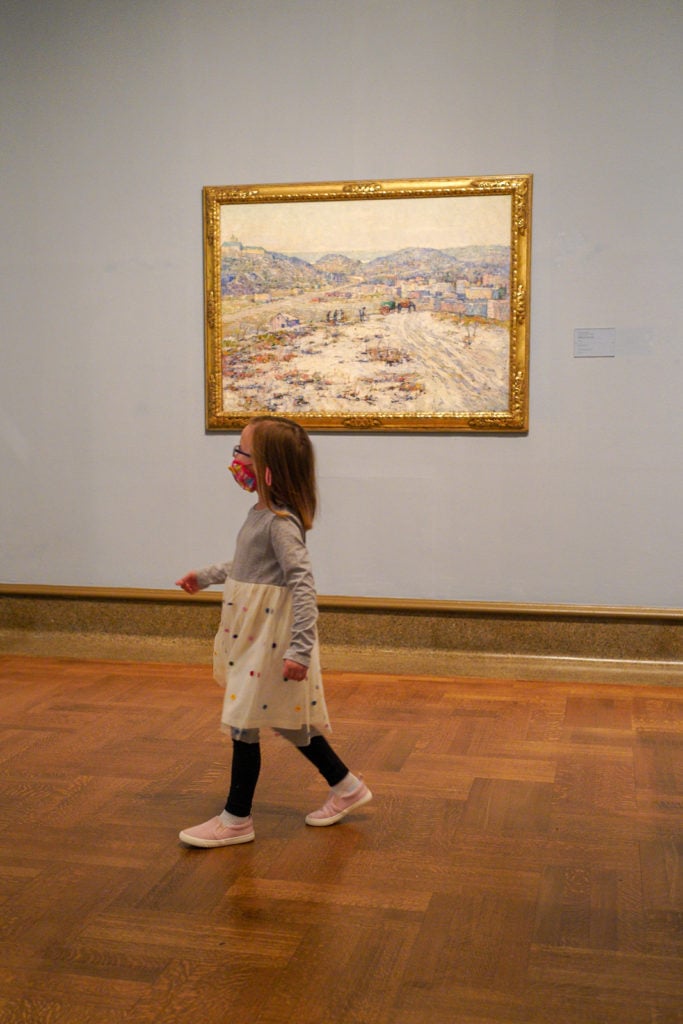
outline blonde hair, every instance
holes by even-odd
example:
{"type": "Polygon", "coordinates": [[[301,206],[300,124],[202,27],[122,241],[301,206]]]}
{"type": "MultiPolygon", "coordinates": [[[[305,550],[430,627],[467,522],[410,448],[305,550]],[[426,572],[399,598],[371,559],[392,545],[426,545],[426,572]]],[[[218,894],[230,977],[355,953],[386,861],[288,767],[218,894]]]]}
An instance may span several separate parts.
{"type": "Polygon", "coordinates": [[[283,417],[267,416],[258,416],[248,422],[253,429],[251,446],[253,463],[255,468],[259,495],[269,509],[280,515],[286,515],[285,509],[289,509],[297,515],[306,531],[312,528],[318,504],[314,449],[306,431],[295,421],[283,417]],[[266,479],[266,470],[269,470],[270,484],[266,479]]]}

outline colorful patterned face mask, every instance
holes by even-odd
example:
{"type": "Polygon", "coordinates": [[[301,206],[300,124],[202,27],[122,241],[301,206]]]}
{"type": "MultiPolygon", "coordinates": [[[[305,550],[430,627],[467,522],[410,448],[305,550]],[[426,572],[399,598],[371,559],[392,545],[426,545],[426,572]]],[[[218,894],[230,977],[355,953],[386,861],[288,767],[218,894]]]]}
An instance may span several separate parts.
{"type": "Polygon", "coordinates": [[[251,493],[255,491],[257,482],[252,466],[248,466],[236,459],[229,465],[229,469],[238,485],[246,491],[251,493]]]}

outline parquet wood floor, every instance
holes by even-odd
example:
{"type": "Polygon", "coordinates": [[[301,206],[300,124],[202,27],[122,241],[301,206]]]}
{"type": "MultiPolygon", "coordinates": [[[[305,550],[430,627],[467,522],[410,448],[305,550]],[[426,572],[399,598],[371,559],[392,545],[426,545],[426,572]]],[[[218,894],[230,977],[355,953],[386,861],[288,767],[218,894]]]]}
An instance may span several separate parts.
{"type": "Polygon", "coordinates": [[[256,843],[205,852],[182,847],[177,832],[220,811],[227,786],[229,743],[217,730],[221,695],[205,666],[98,662],[9,656],[0,659],[0,1016],[1,1024],[171,1024],[176,1021],[267,1024],[677,1024],[683,1022],[683,690],[627,686],[331,674],[326,679],[337,750],[370,784],[376,800],[334,828],[311,829],[302,817],[320,803],[325,791],[308,763],[277,736],[264,736],[264,764],[254,812],[256,843]]]}

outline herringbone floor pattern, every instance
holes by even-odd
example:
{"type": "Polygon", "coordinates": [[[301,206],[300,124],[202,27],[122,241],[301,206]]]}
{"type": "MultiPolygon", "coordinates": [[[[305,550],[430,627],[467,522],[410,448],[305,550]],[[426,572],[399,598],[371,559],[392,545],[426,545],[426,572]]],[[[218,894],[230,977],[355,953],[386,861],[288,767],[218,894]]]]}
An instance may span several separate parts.
{"type": "Polygon", "coordinates": [[[302,819],[325,795],[309,764],[281,739],[264,736],[264,765],[255,806],[256,843],[211,851],[185,849],[177,841],[178,831],[221,810],[227,784],[229,745],[217,728],[221,695],[206,667],[10,657],[0,658],[0,1016],[2,1024],[170,1024],[174,1021],[251,1024],[678,1024],[683,1020],[683,757],[683,691],[674,689],[338,674],[326,677],[336,748],[374,790],[375,801],[331,829],[307,829],[302,819]]]}

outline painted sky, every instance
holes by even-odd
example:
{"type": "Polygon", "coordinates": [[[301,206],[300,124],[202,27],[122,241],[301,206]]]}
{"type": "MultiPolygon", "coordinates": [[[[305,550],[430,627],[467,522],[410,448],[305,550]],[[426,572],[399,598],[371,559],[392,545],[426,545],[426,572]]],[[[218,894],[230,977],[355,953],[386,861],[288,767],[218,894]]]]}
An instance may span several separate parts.
{"type": "Polygon", "coordinates": [[[268,250],[285,253],[326,252],[392,251],[412,246],[446,248],[468,245],[509,245],[511,240],[511,195],[499,196],[467,196],[408,199],[361,200],[284,203],[252,203],[226,204],[221,207],[221,236],[224,241],[234,236],[243,244],[261,246],[268,250]]]}

